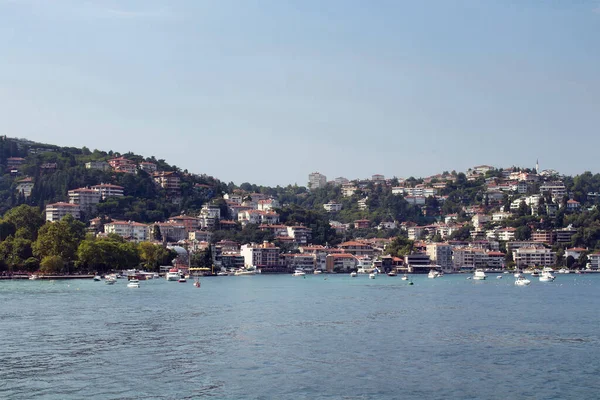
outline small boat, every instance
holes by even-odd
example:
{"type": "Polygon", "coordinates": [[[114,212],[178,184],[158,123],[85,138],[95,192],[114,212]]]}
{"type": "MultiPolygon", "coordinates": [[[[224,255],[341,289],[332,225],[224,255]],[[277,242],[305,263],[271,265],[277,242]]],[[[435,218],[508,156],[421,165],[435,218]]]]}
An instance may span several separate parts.
{"type": "Polygon", "coordinates": [[[502,273],[507,274],[509,273],[509,271],[505,271],[502,273]]]}
{"type": "Polygon", "coordinates": [[[523,277],[523,274],[520,272],[516,272],[512,275],[516,278],[523,277]]]}
{"type": "Polygon", "coordinates": [[[194,282],[194,286],[198,288],[200,288],[201,285],[199,279],[197,278],[194,282]]]}
{"type": "Polygon", "coordinates": [[[474,274],[473,277],[474,280],[484,280],[486,279],[486,275],[483,269],[476,269],[474,274]]]}
{"type": "Polygon", "coordinates": [[[217,273],[217,276],[226,276],[230,275],[228,273],[224,271],[221,271],[217,273]]]}
{"type": "Polygon", "coordinates": [[[499,275],[495,278],[497,279],[501,279],[504,278],[500,275],[499,275]]]}
{"type": "Polygon", "coordinates": [[[370,275],[369,273],[369,279],[375,279],[376,275],[375,273],[371,273],[370,275]]]}
{"type": "Polygon", "coordinates": [[[322,274],[322,271],[317,269],[316,268],[313,272],[313,274],[322,274]]]}
{"type": "Polygon", "coordinates": [[[543,271],[539,277],[539,281],[542,282],[550,282],[554,281],[555,277],[551,272],[547,271],[543,271]]]}
{"type": "Polygon", "coordinates": [[[386,274],[391,277],[397,276],[397,273],[393,271],[391,271],[386,274]]]}
{"type": "Polygon", "coordinates": [[[518,277],[515,281],[515,285],[520,286],[526,286],[530,284],[531,282],[531,281],[521,276],[522,277],[518,277]]]}
{"type": "Polygon", "coordinates": [[[182,275],[178,280],[179,283],[184,283],[186,282],[186,278],[182,275]]]}
{"type": "Polygon", "coordinates": [[[35,280],[39,279],[39,276],[35,274],[31,274],[33,275],[30,275],[28,279],[31,280],[35,280]]]}
{"type": "Polygon", "coordinates": [[[433,279],[438,278],[439,276],[439,272],[435,270],[431,269],[433,270],[430,270],[427,277],[433,279]]]}
{"type": "Polygon", "coordinates": [[[407,284],[412,285],[413,285],[413,282],[411,281],[407,284]]]}
{"type": "Polygon", "coordinates": [[[167,273],[165,276],[166,280],[169,281],[177,281],[180,279],[181,275],[178,269],[176,268],[171,268],[167,273]]]}
{"type": "Polygon", "coordinates": [[[534,277],[539,277],[541,272],[540,270],[536,269],[535,269],[531,272],[531,276],[534,277]]]}
{"type": "Polygon", "coordinates": [[[293,276],[304,276],[307,274],[303,271],[298,269],[296,269],[292,275],[293,276]]]}
{"type": "Polygon", "coordinates": [[[95,275],[93,278],[94,281],[101,281],[101,276],[99,275],[95,275]]]}
{"type": "Polygon", "coordinates": [[[139,280],[137,279],[130,279],[127,285],[128,288],[139,288],[140,286],[139,280]]]}
{"type": "Polygon", "coordinates": [[[115,284],[117,280],[115,279],[117,278],[107,277],[109,278],[105,279],[105,284],[110,285],[111,285],[115,284]]]}
{"type": "Polygon", "coordinates": [[[234,274],[235,276],[254,275],[256,274],[256,270],[242,269],[237,269],[234,274]]]}
{"type": "Polygon", "coordinates": [[[409,279],[407,274],[404,274],[401,279],[405,281],[409,279]]]}
{"type": "Polygon", "coordinates": [[[350,275],[350,277],[356,277],[357,276],[357,272],[351,272],[350,275]]]}

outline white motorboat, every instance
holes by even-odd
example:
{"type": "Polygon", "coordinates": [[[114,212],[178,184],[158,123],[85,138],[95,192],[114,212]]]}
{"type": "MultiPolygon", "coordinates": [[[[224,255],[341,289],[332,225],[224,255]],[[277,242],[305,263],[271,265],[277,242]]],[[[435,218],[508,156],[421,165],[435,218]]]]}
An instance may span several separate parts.
{"type": "Polygon", "coordinates": [[[169,270],[165,276],[166,280],[169,281],[178,281],[181,277],[180,271],[176,268],[173,268],[169,270]]]}
{"type": "Polygon", "coordinates": [[[541,273],[542,272],[538,269],[535,269],[531,272],[531,276],[534,277],[539,277],[541,273]]]}
{"type": "Polygon", "coordinates": [[[484,269],[476,269],[474,273],[473,278],[475,280],[485,280],[487,276],[483,270],[484,269]]]}
{"type": "Polygon", "coordinates": [[[430,270],[427,277],[430,278],[434,279],[439,277],[439,272],[435,270],[430,270]]]}
{"type": "Polygon", "coordinates": [[[230,275],[228,273],[224,271],[221,271],[217,273],[217,276],[226,276],[230,275]]]}
{"type": "Polygon", "coordinates": [[[522,277],[518,277],[515,281],[515,285],[520,286],[526,286],[530,284],[531,282],[531,281],[521,276],[522,277]]]}
{"type": "Polygon", "coordinates": [[[186,278],[184,276],[180,276],[180,278],[178,280],[179,283],[183,283],[187,282],[186,278]]]}
{"type": "Polygon", "coordinates": [[[94,281],[101,281],[101,276],[99,275],[95,275],[93,278],[94,281]]]}
{"type": "Polygon", "coordinates": [[[351,272],[350,275],[350,277],[356,277],[357,276],[357,272],[351,272]]]}
{"type": "Polygon", "coordinates": [[[555,277],[551,272],[547,271],[543,271],[539,277],[539,281],[542,282],[550,282],[554,281],[555,277]]]}
{"type": "Polygon", "coordinates": [[[255,270],[239,269],[237,270],[236,270],[234,274],[236,276],[253,275],[257,274],[255,270]]]}
{"type": "Polygon", "coordinates": [[[30,275],[28,279],[31,280],[35,280],[39,279],[39,276],[35,274],[31,274],[33,275],[30,275]]]}
{"type": "Polygon", "coordinates": [[[518,272],[516,272],[512,275],[516,278],[523,277],[523,274],[522,273],[517,271],[518,272]]]}
{"type": "Polygon", "coordinates": [[[307,274],[303,271],[298,269],[296,269],[292,275],[293,276],[304,276],[307,274]]]}
{"type": "Polygon", "coordinates": [[[386,274],[391,277],[397,276],[397,273],[395,271],[391,271],[386,274]]]}
{"type": "Polygon", "coordinates": [[[105,279],[105,284],[112,285],[116,283],[118,278],[109,276],[105,279]]]}
{"type": "Polygon", "coordinates": [[[139,280],[137,279],[130,279],[127,285],[128,288],[139,288],[140,286],[139,280]]]}
{"type": "Polygon", "coordinates": [[[502,275],[499,275],[495,278],[498,279],[502,279],[503,278],[502,275]]]}
{"type": "Polygon", "coordinates": [[[313,274],[322,274],[322,271],[317,269],[316,268],[313,272],[313,274]]]}
{"type": "Polygon", "coordinates": [[[369,275],[369,279],[375,279],[376,275],[375,273],[370,273],[369,275]]]}
{"type": "Polygon", "coordinates": [[[407,274],[404,274],[401,279],[402,280],[407,281],[409,279],[407,274]]]}

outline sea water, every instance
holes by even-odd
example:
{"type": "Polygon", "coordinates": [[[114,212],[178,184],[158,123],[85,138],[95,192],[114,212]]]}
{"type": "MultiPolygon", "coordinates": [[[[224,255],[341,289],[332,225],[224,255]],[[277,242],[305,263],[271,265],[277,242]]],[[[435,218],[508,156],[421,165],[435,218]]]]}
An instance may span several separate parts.
{"type": "Polygon", "coordinates": [[[532,277],[530,287],[516,287],[512,275],[504,274],[501,280],[489,274],[486,281],[467,280],[467,275],[449,275],[436,279],[414,275],[412,287],[399,277],[331,275],[295,277],[288,275],[267,275],[202,278],[201,287],[159,279],[141,282],[140,288],[127,288],[125,279],[112,286],[90,280],[54,281],[0,281],[0,398],[5,399],[445,399],[600,399],[600,275],[557,275],[555,282],[543,283],[532,277]]]}

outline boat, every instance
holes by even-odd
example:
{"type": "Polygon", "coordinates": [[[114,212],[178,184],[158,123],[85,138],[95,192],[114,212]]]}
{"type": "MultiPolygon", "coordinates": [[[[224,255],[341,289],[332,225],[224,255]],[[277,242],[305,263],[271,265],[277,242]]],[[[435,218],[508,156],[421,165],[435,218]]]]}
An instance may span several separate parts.
{"type": "Polygon", "coordinates": [[[537,269],[535,269],[531,272],[531,276],[534,277],[539,277],[541,273],[541,271],[537,269]]]}
{"type": "Polygon", "coordinates": [[[357,276],[357,272],[351,272],[350,275],[350,277],[356,277],[357,276]]]}
{"type": "Polygon", "coordinates": [[[93,278],[94,281],[101,281],[101,276],[99,275],[95,275],[93,278]]]}
{"type": "Polygon", "coordinates": [[[117,278],[115,277],[107,277],[105,280],[105,284],[111,285],[116,283],[117,282],[117,278]]]}
{"type": "Polygon", "coordinates": [[[551,272],[547,271],[542,271],[541,275],[539,277],[539,281],[542,282],[550,282],[554,281],[555,277],[551,272]]]}
{"type": "Polygon", "coordinates": [[[165,276],[166,280],[169,281],[178,281],[181,277],[181,275],[178,269],[176,268],[171,268],[167,273],[165,276]]]}
{"type": "Polygon", "coordinates": [[[307,274],[303,271],[298,269],[296,269],[292,275],[293,276],[304,276],[307,274]]]}
{"type": "Polygon", "coordinates": [[[235,271],[234,275],[236,276],[251,275],[255,275],[256,273],[256,271],[255,270],[239,269],[235,271]]]}
{"type": "Polygon", "coordinates": [[[194,286],[198,288],[200,288],[201,285],[200,282],[199,278],[196,278],[194,282],[194,286]]]}
{"type": "Polygon", "coordinates": [[[404,274],[401,279],[406,281],[407,280],[409,279],[407,274],[404,274]]]}
{"type": "Polygon", "coordinates": [[[518,271],[516,272],[512,275],[516,278],[523,277],[523,274],[520,272],[518,271]]]}
{"type": "Polygon", "coordinates": [[[530,284],[531,282],[531,281],[527,279],[522,276],[519,276],[515,281],[515,285],[520,286],[526,286],[530,284]]]}
{"type": "Polygon", "coordinates": [[[221,271],[217,273],[217,276],[226,276],[230,275],[228,273],[224,271],[221,271]]]}
{"type": "Polygon", "coordinates": [[[35,280],[39,279],[39,276],[35,274],[31,274],[33,275],[30,275],[28,279],[31,280],[35,280]]]}
{"type": "Polygon", "coordinates": [[[474,273],[473,278],[475,280],[484,280],[486,279],[486,275],[483,269],[476,269],[474,273]]]}
{"type": "Polygon", "coordinates": [[[317,269],[316,268],[313,272],[313,274],[322,274],[322,271],[317,269]]]}
{"type": "Polygon", "coordinates": [[[433,270],[430,270],[427,277],[433,279],[438,278],[439,276],[439,272],[435,270],[431,269],[433,270]]]}
{"type": "Polygon", "coordinates": [[[498,279],[502,279],[503,278],[502,275],[499,275],[495,278],[498,279]]]}
{"type": "Polygon", "coordinates": [[[127,285],[128,288],[139,288],[140,286],[139,280],[137,279],[130,279],[127,285]]]}
{"type": "Polygon", "coordinates": [[[375,279],[376,275],[375,273],[370,273],[369,275],[369,279],[375,279]]]}

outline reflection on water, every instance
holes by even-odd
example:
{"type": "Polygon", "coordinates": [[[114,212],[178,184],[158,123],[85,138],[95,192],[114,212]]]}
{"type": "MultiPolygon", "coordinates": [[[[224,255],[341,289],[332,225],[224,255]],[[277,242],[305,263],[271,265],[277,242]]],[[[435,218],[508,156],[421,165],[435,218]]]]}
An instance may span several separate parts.
{"type": "Polygon", "coordinates": [[[307,399],[330,398],[360,399],[535,398],[595,398],[600,387],[596,378],[600,372],[599,276],[559,276],[553,284],[534,282],[527,288],[515,287],[511,278],[474,283],[461,275],[433,280],[414,276],[414,287],[397,277],[381,276],[377,278],[337,276],[309,276],[301,280],[283,276],[266,276],[204,278],[201,288],[162,280],[143,282],[139,289],[127,289],[124,280],[112,286],[92,281],[0,281],[0,377],[0,399],[43,399],[193,399],[198,398],[239,399],[307,399]]]}

